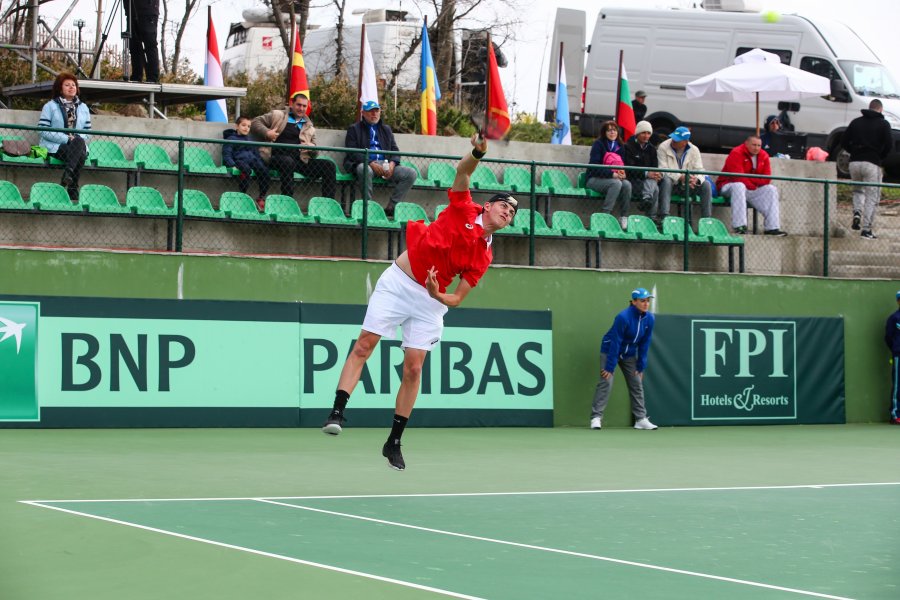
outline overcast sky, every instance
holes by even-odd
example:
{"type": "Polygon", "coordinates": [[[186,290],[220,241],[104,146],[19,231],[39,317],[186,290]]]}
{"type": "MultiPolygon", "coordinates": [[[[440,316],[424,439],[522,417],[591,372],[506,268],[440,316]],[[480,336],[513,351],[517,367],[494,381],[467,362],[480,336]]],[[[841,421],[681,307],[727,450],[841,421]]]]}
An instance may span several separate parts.
{"type": "MultiPolygon", "coordinates": [[[[509,66],[500,72],[511,111],[543,114],[546,82],[554,16],[557,7],[586,10],[588,42],[601,6],[662,7],[668,6],[691,7],[691,1],[629,0],[514,0],[521,8],[516,11],[524,23],[516,33],[516,40],[507,43],[503,49],[509,60],[509,66]]],[[[854,0],[851,4],[844,0],[759,0],[764,8],[841,20],[854,29],[873,49],[894,74],[896,80],[900,80],[900,45],[896,41],[900,3],[896,0],[854,0]]],[[[205,56],[206,6],[213,5],[213,18],[220,46],[224,45],[231,22],[240,22],[243,9],[262,5],[252,0],[201,0],[201,7],[190,23],[183,50],[197,73],[203,73],[205,56]]],[[[382,4],[368,0],[347,0],[347,24],[358,24],[362,17],[349,14],[356,8],[375,8],[381,6],[406,10],[418,17],[424,17],[410,1],[387,1],[382,4]]],[[[97,0],[78,0],[78,4],[67,20],[82,18],[87,22],[84,32],[84,39],[93,39],[97,18],[97,0]]],[[[322,0],[314,0],[309,22],[326,26],[335,23],[334,6],[322,0]]],[[[56,0],[42,6],[42,14],[52,27],[70,5],[69,0],[56,0]]],[[[120,43],[121,26],[117,18],[111,27],[108,43],[120,43]]],[[[488,0],[480,22],[490,21],[491,13],[499,10],[499,3],[488,0]]],[[[168,0],[173,7],[182,5],[176,0],[168,0]]],[[[105,7],[113,4],[111,0],[102,0],[105,7]]],[[[430,22],[436,15],[426,13],[430,22]]],[[[109,16],[104,15],[103,24],[109,16]]]]}

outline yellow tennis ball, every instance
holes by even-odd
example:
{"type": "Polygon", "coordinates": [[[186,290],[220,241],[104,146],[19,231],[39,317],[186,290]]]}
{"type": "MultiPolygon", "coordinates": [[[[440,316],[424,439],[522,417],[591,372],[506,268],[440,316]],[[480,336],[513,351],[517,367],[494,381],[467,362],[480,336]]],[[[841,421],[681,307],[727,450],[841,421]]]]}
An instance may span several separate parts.
{"type": "Polygon", "coordinates": [[[764,21],[768,23],[776,23],[780,21],[781,15],[776,11],[770,11],[763,12],[762,16],[764,21]]]}

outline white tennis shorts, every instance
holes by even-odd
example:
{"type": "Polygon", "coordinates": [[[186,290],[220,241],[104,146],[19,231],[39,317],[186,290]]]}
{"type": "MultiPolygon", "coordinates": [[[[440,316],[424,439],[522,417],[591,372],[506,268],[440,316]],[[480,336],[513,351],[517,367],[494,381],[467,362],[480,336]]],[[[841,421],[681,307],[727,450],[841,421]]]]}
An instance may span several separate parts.
{"type": "Polygon", "coordinates": [[[397,326],[402,328],[402,347],[430,351],[441,339],[443,328],[443,317],[449,308],[430,296],[424,286],[418,284],[405,273],[394,263],[379,277],[374,291],[369,301],[362,329],[382,337],[395,338],[397,326]]]}

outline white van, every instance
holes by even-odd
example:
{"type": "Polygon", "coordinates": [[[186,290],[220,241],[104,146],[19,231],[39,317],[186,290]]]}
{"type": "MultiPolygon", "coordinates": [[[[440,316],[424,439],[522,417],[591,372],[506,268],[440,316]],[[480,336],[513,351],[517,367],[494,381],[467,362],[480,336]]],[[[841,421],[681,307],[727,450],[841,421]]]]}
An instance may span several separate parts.
{"type": "MultiPolygon", "coordinates": [[[[692,129],[692,141],[705,148],[730,148],[740,144],[756,125],[755,103],[733,103],[686,99],[685,84],[732,64],[736,56],[757,47],[779,55],[785,64],[827,77],[832,81],[832,95],[789,103],[795,111],[787,113],[796,131],[806,133],[806,146],[820,146],[836,158],[843,130],[874,97],[884,102],[884,115],[894,130],[894,152],[884,165],[890,176],[900,176],[900,88],[875,54],[856,33],[844,24],[796,15],[784,15],[776,22],[767,22],[759,12],[737,12],[697,9],[645,9],[611,8],[600,10],[585,63],[577,42],[566,44],[564,52],[567,73],[580,73],[580,64],[584,64],[584,104],[582,114],[571,115],[584,135],[596,135],[599,124],[610,117],[616,106],[618,57],[622,49],[631,94],[641,89],[647,93],[647,117],[657,132],[667,133],[683,123],[692,129]]],[[[576,25],[570,11],[557,19],[558,37],[572,39],[576,25]]],[[[778,102],[760,102],[760,122],[768,115],[781,113],[778,102]]],[[[570,108],[582,106],[577,86],[571,86],[570,108]]],[[[551,60],[551,81],[556,81],[555,60],[551,60]]]]}

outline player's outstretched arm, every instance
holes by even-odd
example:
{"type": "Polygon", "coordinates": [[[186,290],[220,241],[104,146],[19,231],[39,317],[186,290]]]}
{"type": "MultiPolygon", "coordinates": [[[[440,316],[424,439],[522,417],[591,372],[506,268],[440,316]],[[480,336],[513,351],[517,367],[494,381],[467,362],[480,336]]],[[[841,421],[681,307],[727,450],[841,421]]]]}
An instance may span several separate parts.
{"type": "Polygon", "coordinates": [[[477,166],[481,156],[485,155],[487,148],[487,140],[477,133],[472,136],[470,141],[473,147],[472,152],[468,153],[461,158],[457,165],[456,174],[451,190],[454,191],[467,191],[470,186],[470,177],[477,166]]]}
{"type": "Polygon", "coordinates": [[[440,293],[439,286],[436,276],[437,273],[433,266],[428,272],[426,280],[426,288],[430,296],[445,305],[451,308],[459,306],[467,295],[471,291],[472,287],[465,279],[461,279],[452,293],[440,293]]]}

